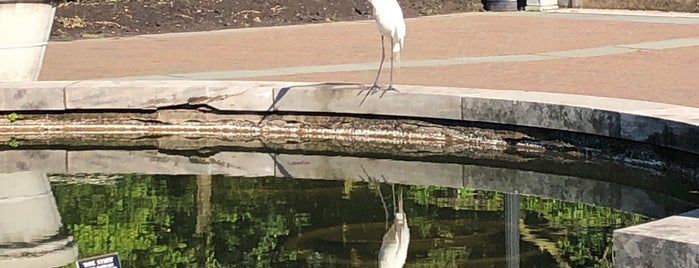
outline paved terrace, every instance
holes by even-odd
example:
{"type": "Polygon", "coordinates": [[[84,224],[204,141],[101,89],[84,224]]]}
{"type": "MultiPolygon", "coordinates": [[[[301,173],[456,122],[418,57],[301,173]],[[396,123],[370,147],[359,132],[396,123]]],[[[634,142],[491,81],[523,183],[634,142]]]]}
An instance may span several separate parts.
{"type": "MultiPolygon", "coordinates": [[[[609,14],[555,13],[527,13],[475,13],[425,17],[406,20],[408,28],[405,50],[401,57],[401,67],[396,78],[396,84],[447,86],[473,88],[507,89],[580,94],[660,102],[699,107],[699,16],[668,14],[639,15],[635,13],[609,14]]],[[[380,54],[380,39],[373,21],[358,21],[308,25],[156,35],[49,43],[40,80],[122,79],[147,79],[264,80],[314,82],[357,82],[371,84],[380,54]]]]}
{"type": "MultiPolygon", "coordinates": [[[[677,147],[697,153],[696,131],[699,102],[699,16],[654,13],[650,16],[639,16],[634,13],[590,14],[564,12],[560,13],[478,13],[408,19],[408,36],[397,81],[402,92],[387,95],[386,99],[367,101],[361,112],[405,115],[418,113],[422,116],[530,125],[645,141],[660,134],[657,143],[683,141],[677,147]],[[508,91],[504,89],[565,93],[631,99],[626,100],[508,91]],[[409,86],[405,84],[459,87],[453,88],[409,86]],[[641,102],[632,100],[655,101],[669,104],[641,102]],[[419,105],[435,109],[414,109],[419,105]]],[[[48,46],[41,80],[125,79],[152,80],[269,80],[311,82],[372,82],[380,51],[379,37],[372,21],[161,35],[55,43],[48,46]]],[[[316,111],[357,111],[352,92],[336,88],[300,87],[291,91],[284,87],[295,83],[156,82],[102,83],[94,82],[68,82],[11,84],[9,88],[23,94],[12,94],[14,101],[5,104],[27,108],[26,90],[43,90],[43,106],[56,105],[56,109],[115,107],[126,104],[132,108],[192,101],[192,96],[210,96],[209,84],[228,84],[215,90],[235,93],[207,104],[228,109],[265,109],[316,111]],[[162,86],[169,87],[171,98],[158,98],[162,86]],[[132,97],[138,94],[149,96],[138,101],[132,97]],[[115,93],[105,97],[107,89],[115,93]]],[[[698,267],[697,215],[696,211],[614,231],[615,267],[638,267],[649,263],[656,267],[698,267]]],[[[462,168],[457,168],[458,177],[467,178],[462,168]]],[[[622,196],[621,202],[628,205],[629,199],[622,196]]]]}

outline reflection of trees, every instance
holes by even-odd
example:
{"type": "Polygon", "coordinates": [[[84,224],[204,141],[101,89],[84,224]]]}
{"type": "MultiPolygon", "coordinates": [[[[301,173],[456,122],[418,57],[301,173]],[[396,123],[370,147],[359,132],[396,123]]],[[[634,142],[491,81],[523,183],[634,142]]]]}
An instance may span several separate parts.
{"type": "Polygon", "coordinates": [[[127,175],[115,183],[105,185],[77,184],[59,184],[53,185],[58,207],[69,231],[73,234],[81,249],[80,257],[92,256],[112,252],[119,252],[124,267],[176,267],[182,264],[192,263],[196,254],[187,248],[191,241],[191,236],[181,235],[185,233],[191,233],[195,221],[182,217],[184,212],[176,208],[190,208],[194,207],[192,191],[195,185],[186,184],[192,180],[167,180],[146,176],[137,176],[127,175]]]}
{"type": "MultiPolygon", "coordinates": [[[[648,221],[650,219],[637,214],[626,213],[609,208],[551,200],[535,197],[523,197],[519,207],[524,211],[520,228],[523,232],[522,239],[535,245],[539,248],[553,254],[559,265],[569,267],[612,267],[612,231],[615,229],[648,221]]],[[[504,194],[486,191],[462,189],[455,193],[445,188],[428,186],[418,186],[411,189],[418,203],[447,207],[454,203],[454,209],[469,210],[502,210],[504,194]]]]}
{"type": "MultiPolygon", "coordinates": [[[[548,229],[566,230],[566,233],[551,233],[547,240],[556,242],[561,258],[568,260],[568,264],[574,267],[612,267],[612,233],[614,229],[649,221],[650,219],[637,214],[624,213],[610,208],[571,203],[532,197],[524,197],[522,203],[523,209],[527,210],[539,217],[544,218],[548,229]]],[[[525,216],[525,222],[531,229],[542,228],[542,223],[528,222],[525,216]]]]}
{"type": "MultiPolygon", "coordinates": [[[[233,178],[217,176],[146,176],[126,175],[112,184],[98,185],[54,184],[53,189],[64,222],[79,244],[81,257],[119,251],[125,267],[147,267],[218,266],[260,267],[298,265],[313,267],[336,266],[377,267],[376,257],[384,230],[384,211],[375,191],[364,183],[268,178],[233,178]]],[[[485,191],[424,186],[401,186],[404,192],[406,214],[410,215],[411,243],[406,267],[421,266],[460,267],[504,264],[504,238],[503,194],[485,191]]],[[[544,243],[524,239],[521,250],[523,267],[534,252],[548,251],[574,267],[602,265],[611,259],[611,229],[641,222],[647,219],[604,208],[554,201],[533,197],[521,197],[522,222],[527,229],[523,235],[533,234],[544,243]],[[566,229],[566,234],[555,232],[566,229]]]]}

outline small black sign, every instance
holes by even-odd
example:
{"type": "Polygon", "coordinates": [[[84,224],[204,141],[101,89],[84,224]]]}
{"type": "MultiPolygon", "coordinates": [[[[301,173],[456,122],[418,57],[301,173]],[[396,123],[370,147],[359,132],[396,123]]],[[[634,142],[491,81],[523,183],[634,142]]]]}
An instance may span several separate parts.
{"type": "Polygon", "coordinates": [[[76,267],[79,268],[122,268],[117,252],[108,254],[81,259],[76,261],[76,267]]]}

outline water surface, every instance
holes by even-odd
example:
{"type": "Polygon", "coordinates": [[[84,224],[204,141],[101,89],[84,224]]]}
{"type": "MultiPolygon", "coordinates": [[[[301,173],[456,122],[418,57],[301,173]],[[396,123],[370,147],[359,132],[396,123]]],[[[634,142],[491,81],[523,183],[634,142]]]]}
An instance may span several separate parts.
{"type": "MultiPolygon", "coordinates": [[[[20,260],[21,252],[59,240],[77,247],[77,259],[118,251],[124,267],[379,267],[380,252],[388,252],[392,247],[405,250],[405,267],[611,267],[613,230],[686,211],[699,206],[699,198],[690,179],[668,171],[627,161],[601,160],[578,156],[561,160],[557,157],[512,157],[510,161],[455,158],[431,159],[401,159],[244,151],[214,151],[207,155],[174,153],[151,150],[30,150],[4,155],[17,163],[14,168],[41,170],[55,202],[45,213],[58,215],[62,227],[53,235],[28,244],[0,242],[0,258],[20,260]],[[398,230],[407,230],[409,239],[396,239],[398,230]]],[[[0,233],[0,238],[14,235],[0,233]]]]}

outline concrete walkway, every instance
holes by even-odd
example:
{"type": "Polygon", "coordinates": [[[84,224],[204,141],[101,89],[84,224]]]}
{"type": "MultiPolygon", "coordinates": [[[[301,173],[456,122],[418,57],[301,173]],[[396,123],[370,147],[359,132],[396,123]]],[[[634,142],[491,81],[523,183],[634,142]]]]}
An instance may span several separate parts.
{"type": "MultiPolygon", "coordinates": [[[[476,13],[426,17],[407,20],[408,32],[404,51],[401,56],[401,67],[396,77],[396,84],[428,85],[556,92],[644,100],[699,107],[699,17],[670,14],[637,15],[629,12],[602,14],[563,12],[549,13],[527,13],[476,13]]],[[[380,38],[372,20],[324,24],[141,36],[125,38],[49,43],[40,80],[107,79],[136,79],[141,80],[168,79],[260,80],[330,82],[357,82],[369,84],[373,81],[380,54],[380,38]]]]}

